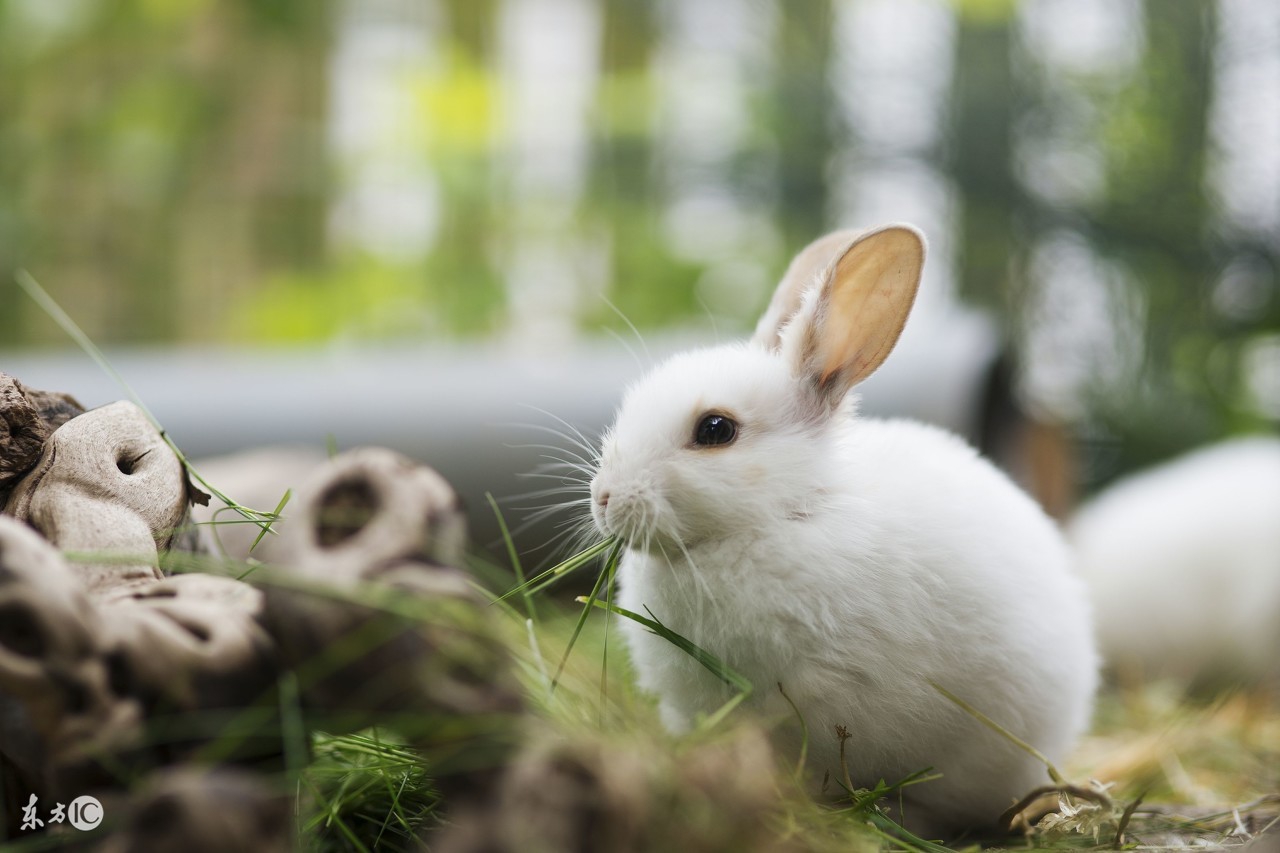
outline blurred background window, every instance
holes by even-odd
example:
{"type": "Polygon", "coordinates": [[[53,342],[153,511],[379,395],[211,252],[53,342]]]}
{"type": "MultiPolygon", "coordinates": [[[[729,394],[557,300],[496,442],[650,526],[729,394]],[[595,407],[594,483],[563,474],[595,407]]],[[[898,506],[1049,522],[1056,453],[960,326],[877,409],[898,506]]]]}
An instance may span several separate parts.
{"type": "Polygon", "coordinates": [[[110,346],[304,347],[340,353],[365,344],[476,343],[517,356],[568,351],[629,323],[656,340],[676,329],[705,341],[749,330],[791,254],[833,228],[905,219],[925,229],[932,245],[921,311],[943,317],[952,303],[982,307],[1011,355],[1019,404],[1039,417],[1068,425],[1080,442],[1080,484],[1093,489],[1126,471],[1232,433],[1273,428],[1280,412],[1280,12],[1275,0],[652,0],[58,0],[0,0],[0,346],[11,353],[65,344],[62,334],[13,284],[13,270],[29,268],[99,343],[110,346]]]}

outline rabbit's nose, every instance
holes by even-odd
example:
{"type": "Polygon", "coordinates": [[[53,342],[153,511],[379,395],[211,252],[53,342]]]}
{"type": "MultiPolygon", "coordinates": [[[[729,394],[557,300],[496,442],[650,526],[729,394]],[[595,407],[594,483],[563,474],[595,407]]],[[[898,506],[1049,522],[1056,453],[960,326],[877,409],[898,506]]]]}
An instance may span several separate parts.
{"type": "Polygon", "coordinates": [[[607,508],[610,498],[610,493],[607,491],[602,491],[597,495],[596,500],[600,507],[603,509],[607,508]]]}

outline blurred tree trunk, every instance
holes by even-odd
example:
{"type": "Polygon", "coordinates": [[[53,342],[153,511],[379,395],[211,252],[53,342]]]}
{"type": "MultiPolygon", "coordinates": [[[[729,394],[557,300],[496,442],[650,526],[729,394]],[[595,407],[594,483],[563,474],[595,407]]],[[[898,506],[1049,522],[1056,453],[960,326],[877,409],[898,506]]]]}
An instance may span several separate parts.
{"type": "MultiPolygon", "coordinates": [[[[1107,194],[1097,216],[1102,250],[1132,266],[1149,285],[1147,294],[1153,314],[1170,318],[1187,316],[1187,307],[1203,308],[1211,270],[1204,239],[1209,211],[1205,190],[1208,104],[1212,83],[1212,37],[1213,5],[1200,3],[1174,4],[1148,0],[1145,5],[1146,48],[1137,78],[1121,96],[1109,123],[1107,143],[1107,194]]],[[[1183,331],[1176,323],[1152,327],[1150,343],[1156,352],[1168,355],[1169,335],[1183,331]]]]}
{"type": "Polygon", "coordinates": [[[652,136],[649,131],[651,114],[648,80],[656,34],[654,5],[646,0],[601,0],[602,9],[601,64],[603,83],[597,99],[599,130],[593,137],[593,186],[612,201],[648,208],[654,200],[652,136]]]}
{"type": "Polygon", "coordinates": [[[1019,238],[1017,223],[1021,194],[1013,172],[1013,127],[1020,94],[1011,68],[1012,14],[993,16],[972,13],[962,4],[958,13],[951,105],[952,125],[951,170],[959,198],[956,243],[957,280],[962,297],[998,310],[1006,320],[1017,313],[1008,311],[1017,298],[1011,271],[1017,248],[1027,243],[1019,238]]]}
{"type": "MultiPolygon", "coordinates": [[[[502,222],[494,210],[495,185],[494,162],[497,157],[488,140],[472,145],[444,145],[436,160],[441,195],[440,226],[434,247],[424,266],[425,285],[431,304],[441,313],[441,326],[454,332],[491,331],[501,315],[505,294],[502,278],[493,261],[502,222]]],[[[451,82],[475,78],[484,92],[478,102],[468,102],[464,109],[486,113],[481,116],[469,116],[480,126],[492,129],[497,107],[495,72],[498,63],[495,26],[498,0],[442,0],[446,16],[447,38],[440,40],[454,49],[446,58],[451,82]]]]}
{"type": "Polygon", "coordinates": [[[1209,301],[1216,266],[1208,242],[1211,212],[1205,189],[1209,103],[1214,71],[1212,55],[1215,6],[1202,3],[1173,4],[1149,0],[1144,5],[1146,47],[1135,79],[1119,95],[1107,123],[1105,153],[1107,170],[1106,195],[1095,216],[1095,238],[1102,252],[1123,264],[1141,289],[1147,313],[1144,382],[1137,396],[1111,401],[1104,417],[1126,444],[1125,468],[1141,467],[1226,431],[1225,417],[1237,384],[1238,360],[1224,359],[1220,321],[1209,301]]]}
{"type": "MultiPolygon", "coordinates": [[[[658,35],[655,4],[644,0],[602,0],[601,44],[600,48],[601,84],[596,96],[588,203],[607,248],[605,285],[625,315],[644,321],[648,305],[680,303],[680,295],[671,293],[669,283],[674,280],[687,290],[692,288],[682,276],[667,275],[663,283],[654,283],[653,271],[660,268],[666,253],[661,226],[653,134],[653,84],[650,71],[658,35]]],[[[588,306],[603,324],[615,321],[594,305],[588,306]]]]}
{"type": "MultiPolygon", "coordinates": [[[[25,171],[23,167],[23,147],[16,134],[0,122],[0,307],[0,347],[10,347],[22,340],[23,332],[29,325],[26,319],[29,309],[28,301],[18,288],[13,277],[15,270],[30,263],[21,247],[27,243],[26,224],[22,212],[21,196],[25,171]]],[[[15,55],[12,51],[0,50],[0,117],[22,115],[22,88],[15,55]]],[[[10,18],[0,14],[0,45],[16,39],[10,18]]],[[[4,772],[0,763],[0,775],[4,772]]]]}
{"type": "Polygon", "coordinates": [[[788,250],[795,250],[820,236],[828,227],[828,173],[835,147],[834,138],[839,119],[833,112],[830,61],[833,44],[833,13],[831,0],[808,0],[802,3],[780,3],[778,17],[779,58],[773,83],[772,132],[776,135],[779,150],[777,214],[788,250]]]}
{"type": "Polygon", "coordinates": [[[447,12],[450,31],[457,45],[469,54],[469,58],[473,61],[486,64],[494,56],[495,30],[495,16],[498,0],[444,0],[443,4],[447,12]]]}
{"type": "Polygon", "coordinates": [[[182,171],[191,181],[174,183],[173,215],[160,225],[169,231],[173,249],[171,286],[177,291],[170,334],[183,340],[214,339],[230,306],[252,292],[263,276],[279,270],[316,267],[325,260],[328,201],[325,128],[333,18],[332,0],[313,1],[304,9],[294,0],[286,21],[252,20],[253,13],[222,5],[212,6],[192,39],[210,46],[199,59],[200,93],[213,123],[192,139],[182,171]]]}

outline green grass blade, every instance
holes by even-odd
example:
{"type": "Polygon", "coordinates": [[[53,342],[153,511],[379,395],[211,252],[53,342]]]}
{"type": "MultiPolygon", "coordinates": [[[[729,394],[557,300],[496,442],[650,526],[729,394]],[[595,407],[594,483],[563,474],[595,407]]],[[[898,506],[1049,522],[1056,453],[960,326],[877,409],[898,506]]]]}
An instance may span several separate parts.
{"type": "Polygon", "coordinates": [[[541,685],[550,693],[551,681],[536,633],[534,624],[531,619],[526,619],[525,624],[530,652],[534,665],[539,676],[541,685]]]}
{"type": "Polygon", "coordinates": [[[551,683],[552,692],[557,685],[573,648],[585,624],[586,619],[593,605],[598,602],[601,589],[611,584],[623,543],[619,540],[614,546],[588,597],[580,600],[584,604],[567,647],[559,665],[556,674],[551,683]]]}
{"type": "Polygon", "coordinates": [[[88,336],[35,279],[26,269],[18,269],[14,276],[16,282],[39,307],[78,345],[120,386],[153,424],[159,427],[154,416],[122,375],[117,372],[101,351],[88,336]]]}
{"type": "MultiPolygon", "coordinates": [[[[344,837],[353,848],[361,853],[369,853],[369,848],[365,845],[342,817],[338,810],[338,803],[336,798],[327,798],[316,786],[313,782],[307,780],[306,784],[316,798],[324,802],[323,827],[334,826],[344,837]]],[[[311,829],[316,827],[307,827],[311,829]]]]}
{"type": "Polygon", "coordinates": [[[559,580],[569,573],[587,564],[610,549],[616,542],[610,537],[570,557],[558,564],[540,573],[526,582],[515,587],[494,599],[493,603],[503,602],[510,597],[527,592],[532,595],[559,580]]]}
{"type": "MultiPolygon", "coordinates": [[[[608,659],[610,627],[610,613],[606,608],[602,643],[599,704],[601,724],[603,724],[608,698],[608,659]]],[[[604,588],[604,602],[606,606],[612,603],[613,575],[616,570],[616,556],[611,562],[615,564],[610,570],[610,577],[604,588]]]]}
{"type": "Polygon", "coordinates": [[[1015,746],[1041,762],[1046,768],[1051,780],[1057,784],[1066,784],[1066,780],[1049,759],[1033,746],[1012,733],[970,704],[935,682],[929,681],[930,686],[977,720],[1003,737],[1015,746]]]}
{"type": "Polygon", "coordinates": [[[697,729],[700,732],[711,732],[741,704],[748,698],[748,693],[739,692],[720,706],[716,711],[699,721],[697,729]]]}
{"type": "Polygon", "coordinates": [[[251,545],[249,551],[251,555],[263,538],[270,532],[274,532],[273,527],[274,523],[278,521],[283,510],[293,495],[292,489],[287,489],[273,512],[271,513],[271,517],[267,524],[261,526],[261,530],[251,545]]]}
{"type": "Polygon", "coordinates": [[[517,580],[517,588],[522,589],[522,593],[528,618],[537,623],[537,615],[531,591],[528,589],[521,561],[504,517],[496,501],[491,492],[486,492],[485,496],[496,518],[514,572],[517,580]]]}
{"type": "Polygon", "coordinates": [[[935,781],[942,778],[942,774],[934,773],[931,767],[914,772],[894,783],[887,783],[882,779],[872,789],[851,789],[841,782],[837,783],[849,793],[851,806],[848,810],[853,813],[862,813],[874,808],[878,802],[896,794],[900,794],[904,789],[913,785],[935,781]]]}
{"type": "Polygon", "coordinates": [[[727,685],[749,696],[754,688],[750,681],[732,669],[718,658],[667,627],[650,614],[651,619],[614,604],[580,597],[576,601],[610,611],[640,624],[673,644],[692,657],[727,685]]]}
{"type": "Polygon", "coordinates": [[[882,813],[876,811],[871,814],[870,818],[873,828],[886,839],[917,853],[953,853],[952,849],[941,844],[918,837],[882,813]]]}
{"type": "MultiPolygon", "coordinates": [[[[409,778],[407,775],[402,778],[399,786],[394,785],[385,761],[380,760],[374,766],[378,776],[388,794],[390,805],[385,815],[377,835],[374,840],[374,849],[377,849],[388,827],[393,819],[400,823],[405,831],[412,833],[413,829],[403,816],[400,803],[400,799],[403,789],[409,778]]],[[[379,758],[386,754],[376,727],[371,730],[372,738],[376,745],[375,751],[379,758]]]]}
{"type": "Polygon", "coordinates": [[[777,682],[778,690],[793,712],[800,724],[802,737],[799,757],[795,773],[797,779],[802,776],[807,757],[807,753],[809,741],[809,732],[807,723],[798,708],[785,690],[781,682],[777,682]]]}
{"type": "Polygon", "coordinates": [[[302,717],[299,685],[293,672],[286,672],[281,675],[278,683],[279,709],[282,733],[283,749],[286,769],[292,781],[296,781],[307,762],[306,730],[302,717]]]}
{"type": "Polygon", "coordinates": [[[258,570],[261,566],[261,563],[255,563],[249,565],[244,571],[236,575],[234,579],[238,581],[243,581],[258,570]]]}

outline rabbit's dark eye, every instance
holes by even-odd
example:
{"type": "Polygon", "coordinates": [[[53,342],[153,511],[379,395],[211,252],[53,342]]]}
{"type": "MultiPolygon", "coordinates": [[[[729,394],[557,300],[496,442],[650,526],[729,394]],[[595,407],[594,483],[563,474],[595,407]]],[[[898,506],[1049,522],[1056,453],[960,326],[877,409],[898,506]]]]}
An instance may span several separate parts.
{"type": "Polygon", "coordinates": [[[725,445],[733,442],[737,435],[737,424],[729,417],[719,414],[706,414],[699,421],[694,432],[694,444],[701,446],[714,446],[725,445]]]}

